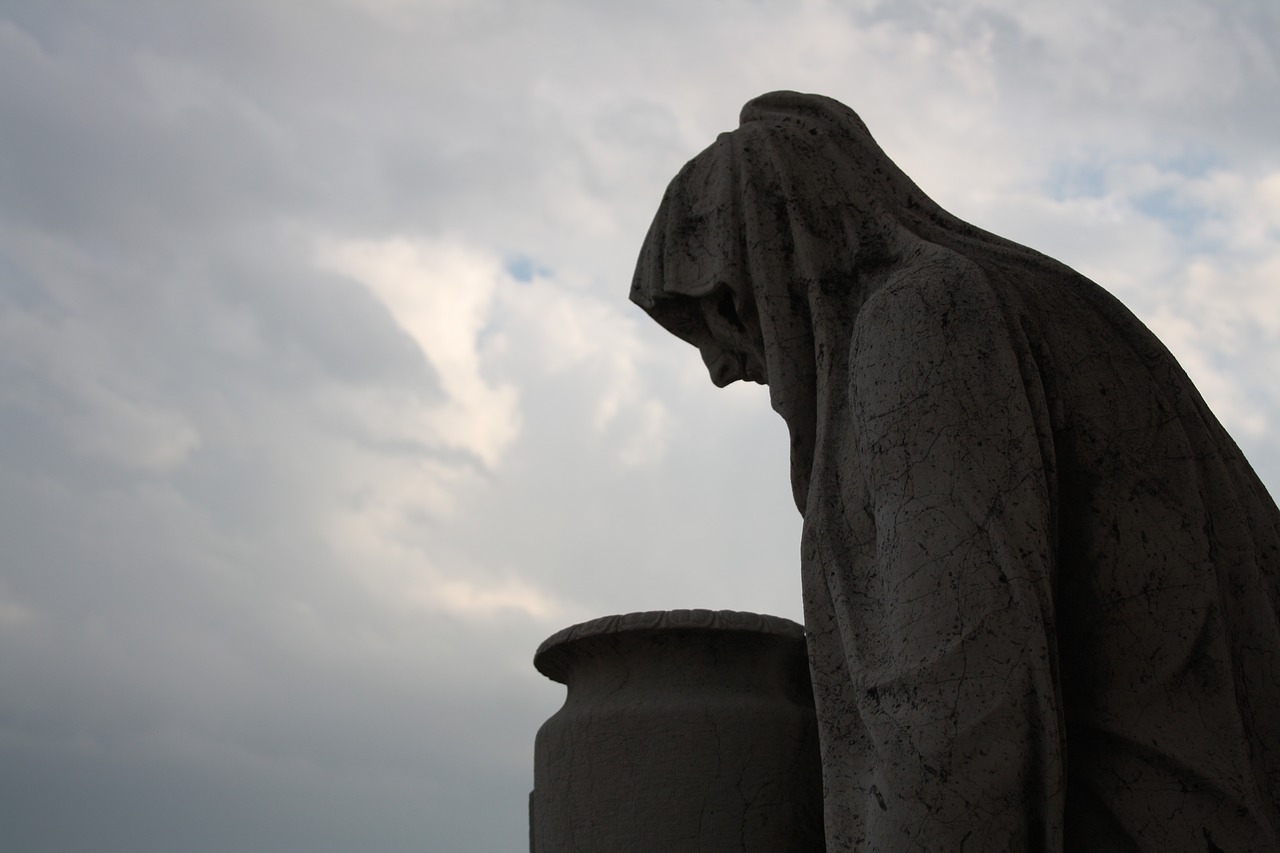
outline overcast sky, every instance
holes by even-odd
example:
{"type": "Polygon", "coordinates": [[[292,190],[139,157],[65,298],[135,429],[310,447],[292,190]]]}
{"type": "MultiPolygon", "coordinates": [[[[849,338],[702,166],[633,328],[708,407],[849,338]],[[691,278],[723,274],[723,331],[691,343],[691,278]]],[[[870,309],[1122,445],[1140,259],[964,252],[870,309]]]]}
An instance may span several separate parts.
{"type": "Polygon", "coordinates": [[[564,695],[530,666],[536,644],[562,626],[608,613],[686,607],[747,609],[800,619],[797,515],[790,499],[787,432],[759,386],[714,389],[695,350],[665,333],[626,301],[635,255],[667,181],[760,93],[785,88],[828,94],[857,109],[890,157],[957,216],[1061,259],[1117,294],[1170,346],[1275,495],[1280,488],[1280,7],[1273,1],[873,2],[504,2],[377,0],[0,3],[0,847],[28,853],[215,851],[507,851],[524,849],[534,733],[564,695]]]}

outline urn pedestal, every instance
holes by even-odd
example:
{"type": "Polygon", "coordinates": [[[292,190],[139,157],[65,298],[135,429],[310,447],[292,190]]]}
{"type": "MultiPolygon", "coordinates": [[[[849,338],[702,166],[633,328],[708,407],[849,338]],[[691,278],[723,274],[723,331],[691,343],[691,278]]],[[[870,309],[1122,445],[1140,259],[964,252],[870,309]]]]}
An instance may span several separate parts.
{"type": "Polygon", "coordinates": [[[803,629],[794,622],[776,617],[726,611],[684,610],[610,616],[566,628],[543,642],[533,660],[539,671],[569,688],[564,706],[541,726],[535,742],[535,787],[530,799],[531,849],[536,853],[569,851],[661,853],[684,851],[746,851],[772,853],[823,851],[822,792],[819,751],[803,629]]]}

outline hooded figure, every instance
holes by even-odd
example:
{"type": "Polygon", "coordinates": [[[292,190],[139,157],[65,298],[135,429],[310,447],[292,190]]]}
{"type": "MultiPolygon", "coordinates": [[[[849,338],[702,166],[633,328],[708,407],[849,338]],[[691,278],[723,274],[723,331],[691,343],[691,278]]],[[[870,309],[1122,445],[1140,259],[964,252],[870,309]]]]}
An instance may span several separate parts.
{"type": "Polygon", "coordinates": [[[699,348],[717,386],[742,378],[768,384],[772,405],[789,424],[793,494],[803,517],[802,580],[810,659],[821,736],[827,850],[1058,851],[1278,850],[1280,837],[1280,510],[1171,354],[1126,308],[1092,282],[1058,262],[960,221],[932,202],[884,155],[854,112],[828,98],[778,91],[747,103],[739,125],[686,165],[669,186],[641,251],[630,298],[667,329],[699,348]]]}

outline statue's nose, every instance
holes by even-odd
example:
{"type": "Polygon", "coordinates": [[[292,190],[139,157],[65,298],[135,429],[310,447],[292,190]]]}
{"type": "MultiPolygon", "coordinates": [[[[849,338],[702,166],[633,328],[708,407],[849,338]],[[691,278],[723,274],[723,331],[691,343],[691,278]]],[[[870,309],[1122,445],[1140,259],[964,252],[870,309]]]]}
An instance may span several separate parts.
{"type": "Polygon", "coordinates": [[[732,353],[722,351],[707,364],[711,379],[717,387],[723,387],[743,377],[740,359],[732,353]]]}

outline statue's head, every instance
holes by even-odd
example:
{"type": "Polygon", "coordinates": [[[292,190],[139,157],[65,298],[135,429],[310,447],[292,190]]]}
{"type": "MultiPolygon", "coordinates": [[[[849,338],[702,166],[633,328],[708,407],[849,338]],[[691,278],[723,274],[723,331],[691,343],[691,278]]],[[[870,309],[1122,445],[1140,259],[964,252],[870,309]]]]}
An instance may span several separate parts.
{"type": "Polygon", "coordinates": [[[890,262],[895,232],[913,219],[935,222],[945,215],[904,176],[880,150],[855,112],[830,98],[777,91],[752,100],[742,109],[739,129],[722,135],[681,170],[667,188],[639,257],[630,297],[670,331],[700,348],[718,386],[739,378],[773,382],[767,359],[782,342],[799,343],[796,333],[813,325],[812,304],[824,294],[846,300],[858,297],[858,278],[890,262]],[[782,337],[771,341],[771,324],[782,337]]]}
{"type": "Polygon", "coordinates": [[[858,309],[913,236],[928,234],[956,223],[922,193],[880,150],[857,115],[843,104],[821,96],[776,92],[754,99],[743,108],[738,129],[724,134],[686,165],[670,183],[641,250],[630,297],[667,330],[698,347],[717,386],[741,379],[767,383],[773,407],[786,419],[792,436],[793,482],[800,505],[816,440],[818,387],[843,356],[858,309]]]}

